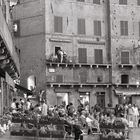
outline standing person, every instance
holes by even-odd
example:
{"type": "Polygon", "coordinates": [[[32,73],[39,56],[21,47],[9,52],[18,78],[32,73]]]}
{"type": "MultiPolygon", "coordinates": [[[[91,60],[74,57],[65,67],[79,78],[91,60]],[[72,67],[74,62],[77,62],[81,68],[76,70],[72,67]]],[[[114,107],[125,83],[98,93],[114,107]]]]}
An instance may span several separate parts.
{"type": "Polygon", "coordinates": [[[133,108],[134,114],[134,127],[137,127],[138,121],[139,112],[138,111],[138,107],[134,104],[133,108]]]}
{"type": "Polygon", "coordinates": [[[26,106],[27,106],[27,110],[30,110],[31,104],[30,99],[27,99],[26,106]]]}
{"type": "Polygon", "coordinates": [[[17,99],[15,98],[13,98],[13,102],[11,104],[12,113],[16,113],[16,103],[17,99]]]}
{"type": "Polygon", "coordinates": [[[79,103],[77,110],[79,114],[80,116],[81,114],[84,109],[84,105],[80,102],[82,101],[78,100],[78,105],[79,103]]]}
{"type": "Polygon", "coordinates": [[[45,116],[48,114],[48,107],[46,103],[45,102],[45,101],[40,102],[42,103],[41,113],[44,117],[45,116]]]}
{"type": "Polygon", "coordinates": [[[63,61],[63,52],[60,48],[60,50],[58,50],[58,58],[60,63],[64,62],[63,61]]]}
{"type": "Polygon", "coordinates": [[[70,103],[68,109],[68,115],[72,117],[73,117],[74,111],[75,113],[75,107],[74,109],[73,103],[70,103]]]}

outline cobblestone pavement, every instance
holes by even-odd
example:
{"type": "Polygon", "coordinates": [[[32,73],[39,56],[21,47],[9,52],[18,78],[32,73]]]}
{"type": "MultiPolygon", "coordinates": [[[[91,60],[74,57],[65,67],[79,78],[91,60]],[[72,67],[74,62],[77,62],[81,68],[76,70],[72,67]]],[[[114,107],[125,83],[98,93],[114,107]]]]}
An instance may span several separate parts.
{"type": "MultiPolygon", "coordinates": [[[[54,138],[56,139],[50,138],[44,138],[46,139],[42,138],[38,138],[24,137],[18,137],[14,136],[16,137],[11,136],[10,137],[8,133],[6,136],[2,137],[0,137],[0,140],[62,140],[62,138],[60,139],[54,138]]],[[[140,128],[133,128],[130,134],[130,139],[128,140],[140,140],[140,128]]],[[[83,140],[91,140],[91,137],[85,137],[85,139],[83,140]]],[[[68,140],[74,140],[72,139],[65,139],[68,140]]]]}

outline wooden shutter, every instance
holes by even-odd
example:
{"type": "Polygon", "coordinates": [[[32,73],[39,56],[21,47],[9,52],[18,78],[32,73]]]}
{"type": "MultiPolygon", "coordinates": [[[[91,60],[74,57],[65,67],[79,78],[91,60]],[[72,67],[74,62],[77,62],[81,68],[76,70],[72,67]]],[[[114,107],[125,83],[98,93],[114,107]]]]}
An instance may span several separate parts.
{"type": "Polygon", "coordinates": [[[121,52],[121,64],[129,64],[129,52],[128,51],[125,51],[121,52]]]}
{"type": "Polygon", "coordinates": [[[93,3],[96,4],[100,4],[100,0],[93,0],[93,3]]]}
{"type": "Polygon", "coordinates": [[[99,36],[101,36],[101,21],[99,21],[95,20],[94,23],[94,35],[99,36]]]}
{"type": "Polygon", "coordinates": [[[79,63],[87,63],[87,49],[85,48],[78,48],[78,53],[79,59],[79,63]]]}
{"type": "Polygon", "coordinates": [[[128,21],[120,21],[120,29],[121,35],[126,35],[124,36],[128,35],[128,21]]]}
{"type": "Polygon", "coordinates": [[[119,0],[119,4],[122,5],[127,5],[127,0],[119,0]]]}
{"type": "Polygon", "coordinates": [[[54,16],[54,32],[62,33],[63,31],[63,22],[62,17],[54,16]]]}
{"type": "Polygon", "coordinates": [[[95,64],[102,64],[103,62],[103,53],[102,49],[95,49],[94,53],[95,59],[95,64]]]}
{"type": "Polygon", "coordinates": [[[63,83],[63,75],[56,75],[56,83],[63,83]]]}
{"type": "Polygon", "coordinates": [[[85,34],[85,19],[78,19],[78,26],[77,24],[78,28],[78,34],[85,34]]]}
{"type": "Polygon", "coordinates": [[[128,21],[125,21],[125,28],[124,26],[125,30],[125,35],[128,35],[128,21]]]}

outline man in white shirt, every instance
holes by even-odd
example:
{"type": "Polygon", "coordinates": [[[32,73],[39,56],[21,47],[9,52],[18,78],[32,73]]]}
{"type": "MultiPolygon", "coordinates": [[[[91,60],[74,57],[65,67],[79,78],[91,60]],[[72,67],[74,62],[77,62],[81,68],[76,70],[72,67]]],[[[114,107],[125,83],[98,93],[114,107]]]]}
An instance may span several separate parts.
{"type": "Polygon", "coordinates": [[[44,102],[46,101],[42,101],[42,107],[41,112],[43,116],[46,116],[48,113],[48,107],[46,103],[44,102]]]}
{"type": "Polygon", "coordinates": [[[138,107],[134,104],[133,108],[134,114],[134,127],[137,127],[138,122],[138,118],[139,114],[138,107]]]}

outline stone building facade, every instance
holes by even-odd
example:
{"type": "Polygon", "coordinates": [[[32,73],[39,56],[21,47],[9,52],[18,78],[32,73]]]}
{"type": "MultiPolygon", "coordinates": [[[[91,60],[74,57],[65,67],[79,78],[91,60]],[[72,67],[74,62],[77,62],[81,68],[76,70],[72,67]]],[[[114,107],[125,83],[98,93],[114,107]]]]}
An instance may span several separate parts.
{"type": "Polygon", "coordinates": [[[19,57],[13,39],[13,26],[12,26],[9,1],[5,0],[0,0],[0,115],[2,115],[6,109],[8,107],[9,107],[15,92],[14,93],[15,85],[15,81],[19,80],[20,73],[19,62],[19,57]]]}
{"type": "Polygon", "coordinates": [[[36,88],[36,91],[45,90],[48,103],[49,105],[61,104],[64,100],[65,103],[72,102],[77,106],[77,100],[79,99],[83,102],[89,101],[91,107],[97,103],[102,107],[107,106],[110,102],[114,107],[117,102],[123,102],[127,98],[127,102],[131,102],[136,103],[137,96],[139,89],[139,54],[138,50],[139,30],[139,4],[137,0],[132,1],[128,0],[119,1],[113,0],[68,0],[21,0],[15,7],[13,10],[13,17],[20,29],[16,38],[16,43],[21,51],[21,81],[23,85],[30,88],[28,80],[32,77],[35,81],[32,88],[36,88]],[[62,50],[66,55],[66,56],[61,63],[57,58],[58,54],[58,50],[62,50]],[[127,97],[132,97],[131,100],[127,97]]]}

